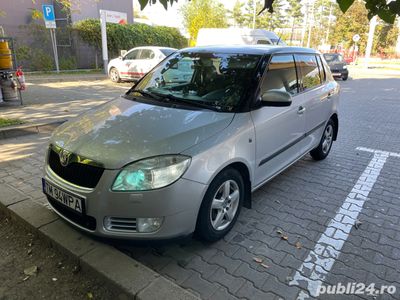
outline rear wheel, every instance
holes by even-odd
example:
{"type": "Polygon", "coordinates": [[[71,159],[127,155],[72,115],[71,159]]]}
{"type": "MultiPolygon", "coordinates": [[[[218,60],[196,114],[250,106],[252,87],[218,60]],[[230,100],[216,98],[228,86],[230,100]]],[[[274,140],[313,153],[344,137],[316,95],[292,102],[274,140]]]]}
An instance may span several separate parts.
{"type": "Polygon", "coordinates": [[[310,153],[313,159],[317,160],[321,160],[325,159],[328,155],[331,149],[333,141],[335,126],[334,122],[330,119],[327,124],[325,128],[321,139],[319,144],[317,148],[313,149],[310,153]]]}
{"type": "Polygon", "coordinates": [[[205,195],[199,212],[196,230],[196,232],[202,240],[211,241],[215,241],[220,239],[228,233],[234,225],[240,213],[245,193],[243,178],[237,170],[233,169],[226,169],[215,178],[210,185],[205,195]]]}
{"type": "Polygon", "coordinates": [[[117,82],[117,83],[121,81],[120,76],[118,70],[114,67],[112,67],[109,72],[109,77],[111,81],[116,82],[117,82]]]}

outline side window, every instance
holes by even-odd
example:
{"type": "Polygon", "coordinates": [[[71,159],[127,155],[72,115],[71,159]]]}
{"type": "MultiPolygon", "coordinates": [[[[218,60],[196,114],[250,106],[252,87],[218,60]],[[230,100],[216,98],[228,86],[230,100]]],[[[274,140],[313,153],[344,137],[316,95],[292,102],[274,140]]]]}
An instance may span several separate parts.
{"type": "Polygon", "coordinates": [[[315,55],[311,54],[299,54],[295,56],[297,66],[300,71],[301,77],[301,82],[304,90],[306,91],[311,89],[321,84],[321,79],[317,61],[315,55]]]}
{"type": "Polygon", "coordinates": [[[266,76],[264,76],[261,86],[262,94],[270,90],[277,90],[286,91],[292,95],[298,94],[298,86],[297,75],[293,55],[276,55],[271,58],[266,76]]]}
{"type": "Polygon", "coordinates": [[[155,55],[155,54],[152,50],[146,49],[142,49],[141,53],[140,54],[140,59],[154,59],[155,55]]]}
{"type": "Polygon", "coordinates": [[[272,45],[271,44],[271,42],[267,40],[257,40],[257,43],[256,44],[272,45]]]}
{"type": "Polygon", "coordinates": [[[128,52],[124,58],[124,59],[133,60],[138,59],[139,50],[134,50],[129,52],[128,52]]]}
{"type": "Polygon", "coordinates": [[[320,55],[317,55],[317,59],[319,67],[320,73],[320,77],[323,84],[326,80],[326,74],[322,60],[320,55]]]}

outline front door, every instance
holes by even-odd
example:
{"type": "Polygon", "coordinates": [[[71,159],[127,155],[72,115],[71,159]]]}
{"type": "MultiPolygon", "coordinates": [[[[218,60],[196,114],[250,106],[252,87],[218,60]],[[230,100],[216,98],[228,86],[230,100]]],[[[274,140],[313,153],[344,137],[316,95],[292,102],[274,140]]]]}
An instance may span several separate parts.
{"type": "Polygon", "coordinates": [[[273,176],[285,167],[289,165],[299,157],[304,146],[305,122],[304,108],[305,100],[302,94],[299,94],[299,87],[294,59],[293,55],[284,54],[286,55],[274,55],[271,59],[268,69],[264,75],[260,90],[260,95],[270,90],[279,90],[289,92],[292,96],[292,105],[285,107],[276,107],[264,106],[251,112],[256,134],[256,162],[254,178],[255,179],[254,186],[257,186],[273,176]]]}

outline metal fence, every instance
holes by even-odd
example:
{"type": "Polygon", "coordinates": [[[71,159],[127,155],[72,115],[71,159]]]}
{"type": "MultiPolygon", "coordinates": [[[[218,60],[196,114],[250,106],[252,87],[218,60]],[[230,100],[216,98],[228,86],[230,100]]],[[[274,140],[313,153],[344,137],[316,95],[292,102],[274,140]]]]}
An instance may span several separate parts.
{"type": "MultiPolygon", "coordinates": [[[[16,26],[4,26],[6,36],[11,37],[15,39],[15,45],[18,64],[23,66],[24,70],[29,71],[46,71],[55,70],[55,64],[49,29],[47,29],[40,25],[32,23],[32,24],[16,26]]],[[[57,24],[56,35],[60,69],[62,70],[81,69],[87,69],[102,68],[102,64],[101,53],[97,53],[98,51],[81,40],[75,31],[68,26],[67,21],[57,20],[57,24]]]]}

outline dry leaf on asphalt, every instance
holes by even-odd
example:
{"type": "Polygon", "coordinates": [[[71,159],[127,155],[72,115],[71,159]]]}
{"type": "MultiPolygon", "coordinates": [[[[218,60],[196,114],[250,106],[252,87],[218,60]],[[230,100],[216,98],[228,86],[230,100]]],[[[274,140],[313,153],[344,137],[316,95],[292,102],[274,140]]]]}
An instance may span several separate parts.
{"type": "Polygon", "coordinates": [[[34,266],[27,268],[24,270],[24,274],[28,276],[32,276],[37,274],[38,270],[38,267],[37,266],[34,266]]]}
{"type": "Polygon", "coordinates": [[[297,249],[301,249],[302,247],[301,243],[298,241],[298,243],[297,241],[295,245],[297,249]]]}
{"type": "Polygon", "coordinates": [[[265,268],[269,268],[269,266],[263,263],[261,263],[261,266],[265,268]]]}
{"type": "Polygon", "coordinates": [[[261,258],[253,257],[253,260],[258,263],[262,263],[263,261],[261,258]]]}
{"type": "Polygon", "coordinates": [[[362,222],[361,221],[357,219],[354,225],[355,228],[358,229],[359,229],[360,225],[361,227],[362,222]]]}
{"type": "Polygon", "coordinates": [[[87,293],[87,298],[89,299],[93,299],[93,294],[90,292],[87,293]]]}
{"type": "Polygon", "coordinates": [[[283,235],[282,234],[281,239],[286,240],[288,240],[288,236],[283,235]]]}

